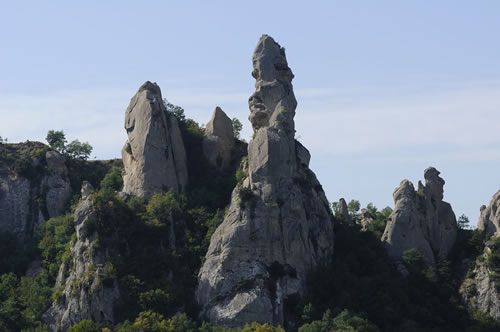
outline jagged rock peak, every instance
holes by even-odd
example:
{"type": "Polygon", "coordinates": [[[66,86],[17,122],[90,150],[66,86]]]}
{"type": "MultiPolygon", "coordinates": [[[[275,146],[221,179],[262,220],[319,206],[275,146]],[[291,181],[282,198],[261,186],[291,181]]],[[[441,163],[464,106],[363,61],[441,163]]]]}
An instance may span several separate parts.
{"type": "Polygon", "coordinates": [[[394,211],[389,217],[382,239],[390,257],[398,266],[404,274],[405,270],[401,262],[401,257],[405,251],[414,248],[420,251],[429,265],[433,265],[438,258],[445,258],[453,247],[457,231],[457,224],[455,215],[449,203],[443,201],[443,187],[445,182],[439,175],[439,171],[431,166],[424,171],[425,186],[420,182],[416,192],[413,185],[409,180],[403,180],[393,193],[395,205],[394,211]]]}
{"type": "Polygon", "coordinates": [[[148,198],[156,192],[160,192],[167,188],[172,189],[177,193],[183,191],[188,182],[185,147],[177,120],[173,115],[167,113],[163,101],[160,88],[157,84],[147,81],[141,86],[136,94],[132,99],[126,111],[125,118],[125,128],[127,132],[128,138],[122,151],[122,156],[124,167],[124,183],[123,192],[148,198]]]}
{"type": "Polygon", "coordinates": [[[253,57],[254,75],[256,79],[256,91],[249,100],[250,117],[255,133],[254,139],[248,144],[248,159],[242,162],[241,167],[248,177],[242,180],[233,191],[230,205],[224,220],[212,236],[209,248],[199,274],[199,283],[196,295],[203,316],[214,324],[228,328],[241,327],[252,321],[265,322],[283,326],[287,322],[284,306],[285,300],[291,296],[304,294],[306,275],[314,267],[327,259],[333,252],[333,217],[321,186],[312,171],[308,168],[310,155],[306,148],[294,139],[293,121],[296,105],[291,83],[293,76],[286,62],[284,51],[271,37],[264,35],[259,41],[253,57]]]}
{"type": "Polygon", "coordinates": [[[478,229],[483,230],[487,238],[494,236],[500,236],[500,190],[495,194],[487,207],[484,204],[480,209],[481,213],[478,222],[478,229]]]}
{"type": "Polygon", "coordinates": [[[262,127],[274,125],[278,121],[290,131],[293,138],[294,130],[294,125],[293,120],[297,103],[293,92],[293,88],[291,82],[294,76],[288,65],[285,54],[285,50],[268,35],[263,35],[260,39],[256,47],[252,58],[253,68],[252,76],[256,79],[255,92],[249,99],[250,112],[249,119],[255,131],[262,127]]]}
{"type": "Polygon", "coordinates": [[[217,106],[214,111],[212,117],[205,127],[205,134],[203,142],[203,151],[205,156],[210,163],[215,166],[229,166],[231,159],[231,152],[235,143],[232,121],[221,108],[217,106]]]}

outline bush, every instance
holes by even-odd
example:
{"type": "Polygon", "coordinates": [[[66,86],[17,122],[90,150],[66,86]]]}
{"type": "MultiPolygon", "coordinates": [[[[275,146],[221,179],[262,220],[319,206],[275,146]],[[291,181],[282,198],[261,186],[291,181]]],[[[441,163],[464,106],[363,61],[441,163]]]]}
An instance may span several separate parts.
{"type": "Polygon", "coordinates": [[[69,328],[68,332],[100,332],[100,330],[95,323],[89,320],[83,320],[78,323],[79,324],[74,325],[69,328]]]}

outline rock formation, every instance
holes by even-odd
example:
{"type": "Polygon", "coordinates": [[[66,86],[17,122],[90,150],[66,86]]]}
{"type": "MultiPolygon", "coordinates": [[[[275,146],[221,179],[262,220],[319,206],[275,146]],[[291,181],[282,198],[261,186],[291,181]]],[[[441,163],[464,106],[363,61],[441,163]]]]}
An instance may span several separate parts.
{"type": "Polygon", "coordinates": [[[460,292],[463,301],[470,310],[475,311],[481,311],[487,314],[496,320],[500,321],[500,284],[498,284],[498,272],[493,269],[488,265],[489,257],[495,253],[500,252],[500,240],[498,239],[500,235],[500,190],[493,197],[490,203],[487,207],[484,205],[480,207],[481,214],[478,221],[478,229],[484,231],[486,240],[484,250],[480,258],[475,260],[472,273],[468,273],[460,288],[460,292]]]}
{"type": "Polygon", "coordinates": [[[320,184],[309,167],[310,154],[294,137],[294,119],[296,103],[291,82],[294,76],[287,63],[284,49],[269,36],[262,35],[253,54],[253,76],[256,80],[256,92],[249,98],[250,118],[254,131],[254,139],[248,144],[248,159],[242,162],[242,169],[249,175],[234,189],[227,215],[212,237],[205,261],[199,273],[199,283],[196,295],[204,316],[214,324],[230,328],[240,327],[251,321],[266,322],[283,326],[286,320],[284,302],[289,296],[304,294],[306,273],[333,253],[333,221],[328,202],[320,184]]]}
{"type": "Polygon", "coordinates": [[[1,144],[3,160],[0,158],[0,231],[15,233],[20,240],[32,235],[37,225],[43,221],[61,214],[65,205],[71,194],[71,190],[64,158],[58,153],[50,150],[46,145],[36,142],[27,142],[16,144],[1,144]]]}
{"type": "Polygon", "coordinates": [[[207,124],[205,130],[205,134],[203,142],[203,151],[206,158],[213,166],[224,167],[228,166],[231,161],[231,153],[235,143],[232,121],[219,106],[214,111],[211,119],[207,124]]]}
{"type": "Polygon", "coordinates": [[[55,287],[62,289],[61,293],[48,311],[43,316],[51,331],[67,331],[69,327],[85,319],[91,320],[95,322],[108,322],[113,323],[114,319],[113,308],[120,295],[118,284],[113,276],[113,272],[107,260],[107,251],[99,245],[98,235],[94,230],[93,225],[98,218],[90,193],[93,189],[90,183],[84,182],[82,189],[82,198],[75,212],[74,219],[77,237],[75,242],[71,244],[71,262],[61,264],[55,287]]]}
{"type": "Polygon", "coordinates": [[[373,217],[367,209],[363,208],[362,208],[360,212],[360,216],[361,218],[359,222],[359,223],[361,226],[361,231],[367,231],[370,224],[374,221],[373,217]]]}
{"type": "Polygon", "coordinates": [[[500,236],[500,189],[493,197],[490,203],[487,208],[485,205],[481,206],[480,211],[481,212],[480,217],[478,221],[478,229],[484,231],[487,238],[490,238],[494,236],[500,236]]]}
{"type": "Polygon", "coordinates": [[[174,116],[166,112],[159,86],[148,81],[141,86],[136,94],[132,99],[126,111],[125,120],[125,128],[129,137],[122,151],[122,156],[124,167],[124,183],[123,192],[149,198],[156,192],[160,192],[166,189],[172,189],[177,193],[183,191],[188,181],[186,154],[182,137],[177,120],[174,116]]]}
{"type": "Polygon", "coordinates": [[[439,175],[439,171],[431,167],[424,170],[425,186],[420,182],[418,192],[414,188],[412,183],[407,180],[403,180],[398,188],[396,188],[393,195],[395,203],[394,211],[389,217],[382,239],[385,244],[390,258],[404,271],[401,260],[404,251],[415,248],[423,255],[427,264],[433,265],[438,258],[445,258],[453,247],[457,232],[457,224],[455,215],[449,203],[443,201],[443,191],[444,181],[439,175]]]}
{"type": "Polygon", "coordinates": [[[353,225],[353,221],[349,213],[348,209],[347,204],[344,198],[340,198],[339,201],[339,214],[347,224],[352,225],[353,225]]]}

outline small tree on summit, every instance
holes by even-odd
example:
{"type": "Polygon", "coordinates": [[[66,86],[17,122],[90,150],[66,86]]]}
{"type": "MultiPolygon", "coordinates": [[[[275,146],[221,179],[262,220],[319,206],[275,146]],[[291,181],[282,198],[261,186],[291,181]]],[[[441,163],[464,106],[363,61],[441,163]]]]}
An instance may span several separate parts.
{"type": "Polygon", "coordinates": [[[87,142],[80,142],[78,139],[74,140],[68,144],[64,133],[61,129],[61,131],[49,130],[49,131],[46,137],[46,140],[51,148],[62,154],[66,157],[70,159],[74,159],[87,160],[91,153],[94,148],[87,142]]]}
{"type": "Polygon", "coordinates": [[[63,154],[65,151],[65,146],[67,141],[64,133],[61,129],[61,131],[49,130],[46,137],[46,141],[48,142],[49,146],[58,152],[63,154]]]}

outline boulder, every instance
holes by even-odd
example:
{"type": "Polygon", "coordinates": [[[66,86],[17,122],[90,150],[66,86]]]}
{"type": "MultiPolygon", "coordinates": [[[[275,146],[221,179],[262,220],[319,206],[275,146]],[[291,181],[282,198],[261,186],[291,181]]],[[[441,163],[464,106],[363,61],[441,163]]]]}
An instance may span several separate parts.
{"type": "Polygon", "coordinates": [[[186,188],[188,181],[187,162],[185,149],[179,125],[175,116],[166,112],[159,86],[148,81],[141,86],[136,94],[132,99],[126,111],[125,118],[125,128],[127,132],[128,138],[122,151],[122,156],[124,167],[124,181],[123,192],[149,198],[155,193],[170,189],[177,193],[181,192],[186,188]]]}
{"type": "Polygon", "coordinates": [[[402,263],[401,258],[404,252],[413,248],[417,249],[423,256],[428,265],[434,265],[438,258],[446,258],[454,245],[458,228],[455,215],[449,203],[442,201],[444,181],[439,175],[439,171],[431,167],[424,170],[425,186],[419,182],[419,190],[415,191],[413,184],[407,180],[403,180],[398,188],[396,188],[393,195],[395,204],[395,208],[389,218],[382,239],[390,257],[397,265],[400,270],[405,274],[405,269],[402,263]]]}
{"type": "Polygon", "coordinates": [[[231,159],[231,153],[235,144],[234,131],[233,133],[232,121],[220,107],[216,107],[214,111],[211,120],[206,124],[205,133],[203,141],[203,153],[211,165],[219,167],[226,167],[230,165],[231,159]]]}
{"type": "Polygon", "coordinates": [[[317,265],[327,260],[333,252],[334,237],[333,220],[327,199],[315,175],[308,167],[310,156],[308,150],[294,139],[294,118],[296,103],[291,82],[293,75],[287,63],[284,49],[268,35],[263,35],[259,40],[252,59],[254,69],[252,74],[256,81],[256,92],[249,98],[250,118],[255,135],[248,147],[248,159],[243,161],[241,166],[248,176],[240,182],[233,191],[230,205],[224,220],[214,233],[198,277],[199,283],[196,293],[197,300],[201,307],[201,315],[215,325],[231,328],[241,327],[252,321],[290,327],[285,312],[285,299],[305,294],[306,274],[317,265]]]}

